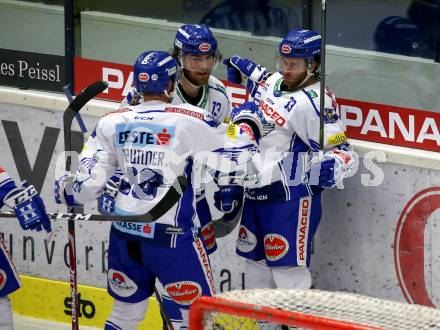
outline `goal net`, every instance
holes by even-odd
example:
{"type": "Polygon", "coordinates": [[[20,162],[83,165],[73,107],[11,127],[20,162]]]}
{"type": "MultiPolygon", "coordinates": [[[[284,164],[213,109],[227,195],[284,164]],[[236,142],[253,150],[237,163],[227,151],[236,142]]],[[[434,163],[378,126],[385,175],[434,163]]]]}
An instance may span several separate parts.
{"type": "Polygon", "coordinates": [[[278,329],[282,329],[281,325],[294,326],[309,329],[400,329],[440,329],[440,310],[433,308],[373,298],[356,294],[315,290],[285,290],[258,289],[254,290],[232,291],[212,297],[201,297],[192,304],[190,311],[190,330],[212,329],[216,330],[243,329],[278,329]]]}

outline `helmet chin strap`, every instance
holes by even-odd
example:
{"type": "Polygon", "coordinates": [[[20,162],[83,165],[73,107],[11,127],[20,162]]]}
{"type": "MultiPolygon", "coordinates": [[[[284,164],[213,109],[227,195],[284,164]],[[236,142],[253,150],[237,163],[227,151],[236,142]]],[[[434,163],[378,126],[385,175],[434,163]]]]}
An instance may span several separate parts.
{"type": "Polygon", "coordinates": [[[296,88],[299,88],[305,84],[310,78],[314,76],[314,74],[313,74],[308,70],[305,77],[302,82],[298,84],[296,88]]]}
{"type": "Polygon", "coordinates": [[[315,73],[312,72],[311,69],[312,64],[307,64],[307,70],[305,78],[302,81],[302,82],[297,85],[296,88],[299,88],[305,84],[310,78],[315,77],[315,73]]]}
{"type": "Polygon", "coordinates": [[[164,90],[164,94],[169,100],[168,104],[169,103],[171,103],[173,99],[173,93],[172,91],[168,92],[167,90],[164,90]]]}

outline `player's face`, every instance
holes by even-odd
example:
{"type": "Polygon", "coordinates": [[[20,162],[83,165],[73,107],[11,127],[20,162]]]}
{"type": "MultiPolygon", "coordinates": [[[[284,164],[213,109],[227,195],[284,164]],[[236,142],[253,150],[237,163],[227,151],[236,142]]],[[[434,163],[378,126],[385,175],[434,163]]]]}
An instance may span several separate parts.
{"type": "Polygon", "coordinates": [[[185,77],[189,79],[193,83],[198,86],[207,84],[210,75],[214,65],[216,61],[215,55],[197,55],[185,54],[182,58],[183,66],[185,73],[185,77]]]}
{"type": "Polygon", "coordinates": [[[282,73],[285,85],[291,89],[293,89],[301,83],[305,78],[307,74],[307,66],[305,60],[301,58],[292,58],[280,57],[277,61],[277,70],[282,73]]]}

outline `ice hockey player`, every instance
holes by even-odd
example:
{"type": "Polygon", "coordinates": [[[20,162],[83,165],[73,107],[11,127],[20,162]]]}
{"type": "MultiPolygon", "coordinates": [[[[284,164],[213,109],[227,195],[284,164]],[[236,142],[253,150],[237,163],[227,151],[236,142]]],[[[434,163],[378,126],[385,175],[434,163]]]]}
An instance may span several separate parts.
{"type": "MultiPolygon", "coordinates": [[[[172,102],[174,104],[188,103],[203,109],[210,113],[217,123],[228,122],[231,108],[231,104],[226,92],[224,84],[211,74],[221,58],[217,45],[217,41],[207,25],[185,24],[178,29],[174,41],[174,48],[171,55],[177,60],[178,68],[177,83],[172,102]]],[[[196,191],[196,221],[200,222],[200,231],[208,254],[213,253],[217,248],[211,211],[205,193],[205,186],[196,191]]],[[[106,187],[105,192],[100,200],[100,205],[108,205],[108,210],[113,208],[116,190],[121,178],[118,170],[111,178],[106,187]]],[[[158,283],[157,287],[163,299],[168,317],[172,320],[180,320],[180,313],[178,307],[158,283]]],[[[141,100],[141,96],[134,88],[120,106],[125,106],[134,100],[133,105],[141,100]]],[[[215,190],[214,183],[210,183],[210,189],[215,190]]],[[[105,207],[101,210],[105,212],[105,207]]]]}
{"type": "MultiPolygon", "coordinates": [[[[231,104],[224,85],[221,81],[212,75],[212,72],[221,59],[221,55],[218,49],[216,40],[208,26],[204,25],[188,24],[184,24],[178,30],[175,37],[172,55],[177,61],[178,67],[177,84],[172,102],[174,104],[188,103],[203,109],[210,113],[215,120],[219,123],[223,122],[228,123],[231,109],[231,104]]],[[[142,96],[134,89],[127,96],[122,105],[130,104],[136,104],[142,96]]]]}
{"type": "Polygon", "coordinates": [[[219,122],[228,122],[231,106],[224,84],[218,79],[211,74],[213,70],[221,59],[221,55],[217,46],[217,41],[207,25],[185,24],[180,27],[176,34],[174,42],[174,49],[172,55],[177,59],[179,71],[178,82],[176,89],[176,95],[174,103],[188,103],[199,107],[206,110],[219,122]]]}
{"type": "MultiPolygon", "coordinates": [[[[119,168],[123,171],[123,178],[115,203],[115,213],[122,215],[143,214],[152,208],[163,196],[178,175],[185,175],[190,183],[179,202],[162,217],[153,223],[113,222],[110,234],[108,261],[108,292],[115,300],[112,312],[106,323],[105,329],[135,329],[143,318],[148,305],[147,300],[154,292],[154,278],[158,278],[168,293],[180,306],[183,320],[180,329],[187,327],[189,305],[200,295],[211,295],[215,290],[208,255],[198,235],[193,219],[194,211],[193,202],[194,194],[192,185],[195,165],[202,151],[215,151],[221,157],[244,160],[242,164],[247,164],[250,156],[256,151],[256,146],[249,131],[253,129],[244,122],[249,122],[252,127],[262,127],[258,120],[252,122],[245,109],[234,118],[239,125],[217,125],[210,114],[197,107],[186,104],[174,105],[170,104],[174,88],[177,68],[176,60],[167,53],[160,51],[149,51],[142,54],[136,62],[134,70],[134,82],[137,90],[144,97],[141,104],[120,109],[100,119],[96,128],[80,157],[80,168],[73,178],[67,174],[59,178],[55,184],[56,202],[70,205],[87,202],[99,198],[108,178],[119,168]]],[[[255,135],[262,134],[261,128],[255,135]]],[[[218,164],[217,160],[208,164],[218,164]]]]}
{"type": "MultiPolygon", "coordinates": [[[[221,59],[221,55],[218,49],[216,40],[208,26],[204,25],[188,24],[184,24],[178,30],[175,37],[172,55],[177,61],[178,65],[177,86],[171,103],[175,104],[188,103],[203,109],[210,113],[217,123],[228,123],[231,109],[231,104],[226,92],[224,84],[218,79],[211,74],[213,70],[221,59]]],[[[201,231],[207,236],[205,242],[207,242],[208,253],[213,253],[216,249],[216,245],[211,221],[212,217],[205,196],[204,189],[197,192],[197,207],[200,211],[195,215],[198,217],[203,216],[200,220],[201,224],[201,231]]],[[[142,97],[135,87],[127,96],[122,103],[120,107],[124,107],[129,104],[136,104],[140,102],[142,97]]],[[[112,209],[112,195],[102,196],[101,205],[109,205],[109,209],[112,209]]],[[[109,192],[114,191],[111,186],[115,187],[120,179],[117,171],[110,181],[109,192]]]]}
{"type": "MultiPolygon", "coordinates": [[[[47,216],[45,207],[41,198],[33,185],[28,185],[25,180],[21,186],[17,186],[4,169],[0,166],[0,209],[5,205],[14,211],[23,230],[34,230],[41,231],[43,227],[47,232],[51,232],[51,223],[47,216]]],[[[8,330],[13,329],[12,314],[10,302],[8,295],[21,287],[20,281],[11,257],[6,247],[4,240],[0,236],[0,330],[8,330]]]]}
{"type": "Polygon", "coordinates": [[[309,271],[311,243],[321,218],[321,193],[324,189],[334,187],[342,180],[350,175],[354,165],[354,155],[342,128],[334,94],[327,86],[325,91],[324,138],[324,154],[319,156],[320,110],[320,50],[321,36],[315,32],[307,30],[293,30],[286,35],[279,45],[276,62],[277,72],[270,73],[263,67],[247,59],[234,56],[225,60],[230,78],[237,77],[237,72],[249,77],[248,88],[268,122],[275,124],[275,129],[260,140],[259,147],[264,160],[262,186],[255,189],[247,189],[237,244],[237,253],[246,259],[247,288],[265,288],[306,289],[311,287],[311,276],[309,271]]]}

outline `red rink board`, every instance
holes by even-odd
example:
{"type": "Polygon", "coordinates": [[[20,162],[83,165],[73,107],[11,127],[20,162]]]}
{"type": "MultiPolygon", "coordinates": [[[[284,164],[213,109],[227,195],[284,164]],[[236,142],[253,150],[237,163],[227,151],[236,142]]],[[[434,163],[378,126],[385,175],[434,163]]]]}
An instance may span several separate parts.
{"type": "MultiPolygon", "coordinates": [[[[338,98],[342,120],[345,124],[348,137],[355,139],[432,151],[440,151],[440,134],[438,129],[440,122],[440,114],[435,112],[353,100],[338,98]]],[[[109,88],[99,95],[98,98],[120,102],[131,88],[132,80],[132,66],[75,57],[75,94],[79,93],[85,87],[98,80],[106,80],[109,84],[109,88]]],[[[233,106],[240,104],[248,99],[248,94],[243,86],[223,81],[231,97],[233,106]]]]}

